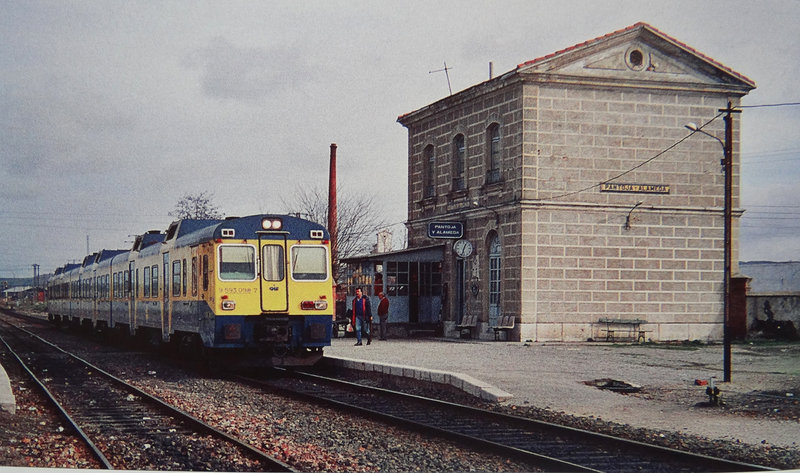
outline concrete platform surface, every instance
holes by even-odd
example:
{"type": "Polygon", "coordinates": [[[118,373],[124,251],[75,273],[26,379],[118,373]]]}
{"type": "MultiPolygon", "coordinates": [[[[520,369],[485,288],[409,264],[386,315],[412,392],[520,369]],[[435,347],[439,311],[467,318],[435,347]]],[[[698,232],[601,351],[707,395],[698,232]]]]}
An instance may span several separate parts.
{"type": "Polygon", "coordinates": [[[732,383],[723,383],[723,347],[719,345],[617,345],[602,343],[535,343],[425,339],[391,339],[387,341],[374,340],[371,345],[355,346],[352,338],[335,339],[325,351],[324,357],[351,368],[383,371],[394,375],[448,382],[485,399],[517,405],[529,405],[577,416],[593,416],[609,421],[645,428],[683,432],[713,439],[735,440],[753,444],[765,443],[792,448],[800,448],[800,423],[796,420],[775,420],[723,412],[719,407],[699,407],[708,401],[704,386],[695,386],[695,380],[712,380],[721,388],[722,396],[759,391],[782,391],[800,388],[800,344],[789,345],[737,344],[732,347],[732,383]],[[591,381],[608,378],[643,387],[640,395],[626,395],[597,388],[591,381]]]}
{"type": "Polygon", "coordinates": [[[9,412],[13,414],[16,413],[16,401],[11,388],[10,381],[6,372],[2,365],[0,365],[0,409],[9,412]]]}

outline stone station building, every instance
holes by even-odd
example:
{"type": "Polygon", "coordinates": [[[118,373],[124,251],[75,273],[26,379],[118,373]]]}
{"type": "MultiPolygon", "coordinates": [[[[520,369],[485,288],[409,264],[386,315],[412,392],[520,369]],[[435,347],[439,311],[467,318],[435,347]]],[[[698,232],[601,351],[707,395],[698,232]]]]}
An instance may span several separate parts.
{"type": "MultiPolygon", "coordinates": [[[[640,22],[627,28],[518,65],[515,69],[397,118],[408,131],[408,256],[417,248],[431,255],[431,248],[438,249],[435,266],[441,273],[440,299],[432,304],[440,313],[403,319],[437,320],[444,336],[459,337],[459,324],[475,315],[478,321],[470,335],[489,340],[501,316],[514,315],[515,325],[507,335],[509,340],[574,341],[603,338],[601,318],[642,319],[649,340],[714,340],[722,338],[724,173],[720,163],[723,154],[720,142],[700,133],[691,134],[684,126],[691,121],[723,140],[724,124],[721,112],[730,101],[734,108],[755,85],[751,80],[647,24],[640,22]]],[[[738,261],[739,173],[739,133],[734,125],[733,156],[733,262],[738,261]]],[[[400,301],[399,306],[425,312],[427,305],[400,301]]],[[[380,254],[363,259],[381,263],[374,267],[386,267],[380,254]]]]}

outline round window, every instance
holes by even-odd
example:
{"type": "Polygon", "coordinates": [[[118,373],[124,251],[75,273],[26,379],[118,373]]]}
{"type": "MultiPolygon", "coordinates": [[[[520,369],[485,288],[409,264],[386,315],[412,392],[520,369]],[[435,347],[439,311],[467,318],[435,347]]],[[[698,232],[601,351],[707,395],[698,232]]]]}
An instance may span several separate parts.
{"type": "Polygon", "coordinates": [[[643,55],[641,51],[637,50],[633,50],[630,54],[629,56],[629,60],[631,64],[632,65],[638,67],[642,65],[643,63],[643,55]]]}
{"type": "Polygon", "coordinates": [[[641,49],[635,47],[630,49],[626,52],[625,61],[627,66],[631,69],[636,71],[640,71],[646,68],[647,56],[641,49]]]}

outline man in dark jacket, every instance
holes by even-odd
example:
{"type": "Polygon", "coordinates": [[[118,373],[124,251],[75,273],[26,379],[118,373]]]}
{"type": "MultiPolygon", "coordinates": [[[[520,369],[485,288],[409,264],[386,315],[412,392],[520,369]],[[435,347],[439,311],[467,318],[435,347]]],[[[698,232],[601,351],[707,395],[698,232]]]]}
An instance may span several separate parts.
{"type": "Polygon", "coordinates": [[[364,330],[367,336],[367,345],[371,344],[371,336],[370,325],[372,320],[371,305],[369,298],[364,296],[361,287],[356,288],[356,296],[353,300],[352,305],[352,322],[355,332],[356,332],[357,342],[354,346],[362,346],[362,329],[364,330]]]}

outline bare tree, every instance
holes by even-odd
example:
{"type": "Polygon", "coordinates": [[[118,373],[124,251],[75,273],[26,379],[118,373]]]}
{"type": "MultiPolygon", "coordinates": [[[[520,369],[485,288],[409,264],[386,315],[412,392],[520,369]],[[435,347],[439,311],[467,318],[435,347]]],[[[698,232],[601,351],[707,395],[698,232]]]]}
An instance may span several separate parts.
{"type": "MultiPolygon", "coordinates": [[[[343,258],[369,253],[376,241],[376,236],[378,231],[387,227],[389,223],[384,216],[384,210],[380,206],[375,196],[370,194],[354,194],[340,190],[337,199],[337,231],[336,240],[338,257],[343,258]]],[[[327,227],[328,194],[326,189],[316,188],[298,188],[295,193],[294,200],[291,204],[284,199],[283,203],[286,208],[297,209],[293,212],[327,227]]]]}
{"type": "Polygon", "coordinates": [[[206,192],[195,194],[185,193],[177,203],[173,211],[169,212],[170,216],[180,219],[221,219],[225,216],[213,202],[213,194],[206,192]]]}

